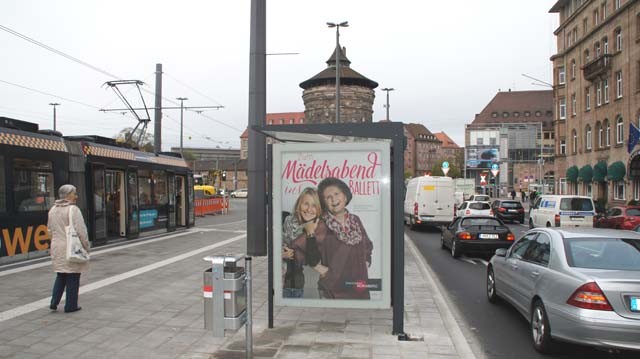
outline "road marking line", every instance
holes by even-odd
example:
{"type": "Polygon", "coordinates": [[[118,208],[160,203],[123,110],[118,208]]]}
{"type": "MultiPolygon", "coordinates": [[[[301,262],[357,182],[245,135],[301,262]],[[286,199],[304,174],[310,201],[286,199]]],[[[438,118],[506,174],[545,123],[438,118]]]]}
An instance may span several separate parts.
{"type": "MultiPolygon", "coordinates": [[[[79,294],[84,294],[95,290],[133,277],[162,267],[182,260],[190,257],[231,243],[246,237],[246,233],[229,239],[176,256],[142,267],[91,283],[80,287],[79,294]]],[[[0,313],[0,322],[1,322],[41,309],[49,305],[52,297],[49,297],[0,313]]]]}
{"type": "Polygon", "coordinates": [[[460,257],[459,259],[463,261],[471,264],[476,265],[477,263],[470,259],[466,257],[460,257]]]}
{"type": "Polygon", "coordinates": [[[197,228],[205,228],[219,226],[223,225],[227,225],[241,223],[246,222],[246,220],[242,220],[234,222],[223,223],[208,225],[202,226],[197,228]]]}
{"type": "Polygon", "coordinates": [[[477,260],[482,264],[485,266],[488,266],[488,261],[487,261],[483,259],[477,258],[479,259],[475,259],[477,260]]]}
{"type": "Polygon", "coordinates": [[[451,336],[451,339],[461,359],[477,359],[471,348],[457,322],[448,303],[445,299],[444,290],[436,276],[431,270],[424,257],[420,254],[415,245],[409,236],[405,233],[405,243],[416,259],[418,266],[426,277],[433,285],[436,290],[432,294],[434,299],[442,317],[445,327],[451,336]]]}

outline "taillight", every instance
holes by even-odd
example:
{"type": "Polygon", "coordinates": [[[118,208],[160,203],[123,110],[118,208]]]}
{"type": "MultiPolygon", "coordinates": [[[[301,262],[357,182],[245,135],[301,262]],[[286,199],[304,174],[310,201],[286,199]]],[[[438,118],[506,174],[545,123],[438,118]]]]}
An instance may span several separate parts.
{"type": "Polygon", "coordinates": [[[606,297],[598,285],[594,282],[590,282],[583,285],[576,290],[567,301],[568,304],[585,309],[609,311],[613,310],[606,297]]]}
{"type": "Polygon", "coordinates": [[[506,213],[506,209],[502,207],[501,206],[498,210],[498,212],[504,213],[505,211],[506,213]]]}
{"type": "Polygon", "coordinates": [[[418,209],[419,207],[417,202],[415,203],[414,204],[414,215],[416,215],[417,217],[418,213],[418,209]]]}
{"type": "Polygon", "coordinates": [[[524,213],[525,209],[524,211],[524,208],[518,208],[518,212],[520,213],[524,213]]]}
{"type": "Polygon", "coordinates": [[[465,214],[469,215],[470,213],[471,215],[471,212],[468,208],[465,212],[465,214]]]}
{"type": "Polygon", "coordinates": [[[458,233],[457,238],[463,240],[469,240],[473,239],[472,235],[468,232],[460,232],[462,233],[458,233]]]}
{"type": "Polygon", "coordinates": [[[509,232],[507,235],[506,239],[508,240],[506,241],[514,241],[515,239],[515,237],[513,233],[509,232]]]}
{"type": "Polygon", "coordinates": [[[556,227],[560,227],[560,216],[561,215],[557,214],[554,216],[555,226],[556,227]]]}

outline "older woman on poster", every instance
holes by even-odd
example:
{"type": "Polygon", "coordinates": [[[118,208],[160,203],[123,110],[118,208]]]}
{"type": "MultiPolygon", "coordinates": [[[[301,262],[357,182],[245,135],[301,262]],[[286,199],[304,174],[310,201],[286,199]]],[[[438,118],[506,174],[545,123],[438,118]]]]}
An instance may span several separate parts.
{"type": "Polygon", "coordinates": [[[328,267],[328,271],[319,278],[318,287],[321,298],[330,299],[370,299],[369,290],[367,286],[368,276],[368,268],[371,263],[373,245],[367,234],[360,218],[346,209],[352,198],[352,194],[348,186],[338,178],[329,177],[321,181],[318,186],[318,192],[323,214],[314,231],[305,233],[305,237],[299,237],[294,244],[303,248],[307,240],[312,238],[316,240],[320,254],[322,265],[328,267]]]}

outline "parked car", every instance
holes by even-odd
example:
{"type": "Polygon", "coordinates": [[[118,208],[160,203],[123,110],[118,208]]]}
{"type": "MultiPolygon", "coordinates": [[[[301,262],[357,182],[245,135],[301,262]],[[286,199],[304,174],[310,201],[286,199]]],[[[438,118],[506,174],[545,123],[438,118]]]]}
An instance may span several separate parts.
{"type": "Polygon", "coordinates": [[[492,216],[493,214],[490,204],[486,202],[469,201],[465,201],[457,208],[456,215],[457,217],[461,217],[475,215],[485,215],[492,216]]]}
{"type": "Polygon", "coordinates": [[[247,198],[248,196],[248,190],[246,189],[238,189],[234,191],[229,195],[233,198],[247,198]]]}
{"type": "Polygon", "coordinates": [[[627,230],[632,230],[640,224],[640,206],[619,206],[617,207],[613,207],[606,211],[605,215],[597,220],[596,225],[597,227],[606,228],[622,229],[627,230]]]}
{"type": "Polygon", "coordinates": [[[533,344],[536,350],[543,352],[553,351],[554,341],[559,340],[613,349],[640,350],[640,278],[640,233],[607,229],[579,228],[537,228],[528,232],[508,249],[498,249],[488,265],[486,287],[488,300],[494,304],[500,297],[511,304],[529,321],[533,344]]]}
{"type": "Polygon", "coordinates": [[[477,201],[490,203],[490,196],[486,195],[484,195],[474,194],[469,197],[468,201],[477,201]]]}
{"type": "Polygon", "coordinates": [[[524,223],[525,211],[520,201],[510,200],[495,200],[491,206],[493,212],[496,217],[504,221],[510,221],[524,223]]]}
{"type": "Polygon", "coordinates": [[[529,227],[593,227],[596,218],[595,207],[592,197],[572,195],[539,195],[535,200],[529,212],[529,227]]]}
{"type": "Polygon", "coordinates": [[[462,254],[470,252],[483,254],[494,253],[497,248],[509,248],[515,239],[513,234],[507,226],[500,220],[494,217],[479,215],[470,215],[472,216],[459,217],[451,224],[442,230],[441,239],[441,248],[445,249],[449,248],[451,253],[452,257],[456,258],[462,254]]]}

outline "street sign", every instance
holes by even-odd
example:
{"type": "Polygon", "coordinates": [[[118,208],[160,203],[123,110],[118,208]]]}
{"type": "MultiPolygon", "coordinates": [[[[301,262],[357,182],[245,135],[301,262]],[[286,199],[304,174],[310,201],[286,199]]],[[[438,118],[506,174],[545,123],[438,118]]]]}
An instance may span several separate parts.
{"type": "Polygon", "coordinates": [[[497,163],[493,163],[495,164],[492,164],[491,168],[492,172],[494,170],[498,170],[499,168],[498,164],[497,163]]]}
{"type": "Polygon", "coordinates": [[[441,169],[444,175],[446,176],[448,173],[450,169],[449,167],[449,163],[446,161],[445,160],[442,164],[441,169]]]}
{"type": "Polygon", "coordinates": [[[486,179],[487,175],[485,174],[480,174],[480,184],[481,186],[485,186],[487,185],[487,181],[486,179]]]}
{"type": "Polygon", "coordinates": [[[499,170],[495,169],[496,170],[492,169],[491,172],[495,178],[498,174],[499,172],[499,170]]]}

